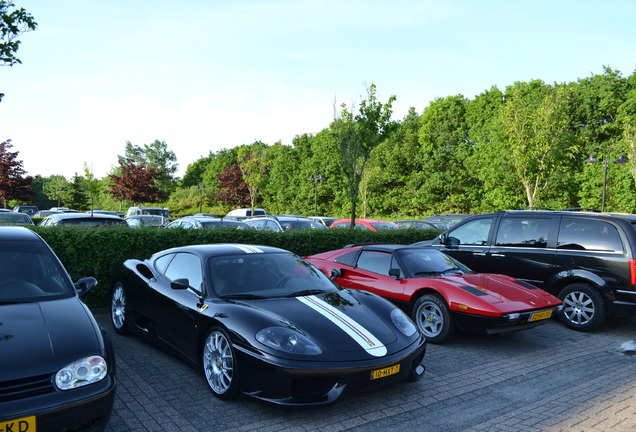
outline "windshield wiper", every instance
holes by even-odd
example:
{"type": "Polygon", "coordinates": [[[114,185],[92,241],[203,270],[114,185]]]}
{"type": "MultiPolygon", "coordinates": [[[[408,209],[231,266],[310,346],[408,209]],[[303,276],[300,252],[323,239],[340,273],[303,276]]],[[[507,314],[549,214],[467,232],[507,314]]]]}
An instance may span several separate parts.
{"type": "Polygon", "coordinates": [[[262,299],[267,298],[262,296],[251,294],[229,294],[227,295],[220,296],[220,298],[225,299],[239,299],[243,300],[258,299],[262,299]]]}

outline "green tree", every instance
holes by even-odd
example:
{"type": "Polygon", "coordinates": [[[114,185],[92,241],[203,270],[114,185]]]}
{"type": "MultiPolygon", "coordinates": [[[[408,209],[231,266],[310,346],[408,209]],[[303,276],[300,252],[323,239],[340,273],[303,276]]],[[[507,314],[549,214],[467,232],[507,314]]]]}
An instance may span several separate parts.
{"type": "Polygon", "coordinates": [[[529,83],[516,82],[507,89],[505,102],[501,111],[501,117],[507,133],[508,153],[525,192],[528,206],[533,207],[539,191],[547,187],[554,172],[561,166],[563,161],[578,154],[572,142],[569,129],[568,105],[569,91],[564,85],[548,86],[538,79],[529,83]]]}
{"type": "Polygon", "coordinates": [[[67,179],[63,176],[59,175],[53,175],[48,177],[46,181],[43,186],[43,191],[49,199],[57,202],[57,207],[60,207],[68,198],[68,189],[67,187],[68,183],[67,179]]]}
{"type": "Polygon", "coordinates": [[[256,207],[257,203],[261,197],[261,193],[263,188],[266,183],[271,161],[268,157],[268,149],[267,145],[259,141],[247,146],[243,146],[238,149],[238,164],[241,170],[243,180],[247,186],[252,212],[256,207]]]}
{"type": "MultiPolygon", "coordinates": [[[[16,38],[24,33],[35,30],[38,25],[30,14],[23,8],[16,8],[12,1],[0,0],[0,66],[12,66],[16,64],[21,64],[22,62],[16,55],[20,46],[20,41],[16,38]]],[[[4,96],[4,93],[0,93],[0,102],[4,96]]]]}
{"type": "Polygon", "coordinates": [[[87,210],[89,207],[89,197],[87,184],[84,178],[75,173],[71,180],[67,186],[67,192],[68,196],[67,201],[67,205],[71,208],[81,211],[87,210]]]}
{"type": "Polygon", "coordinates": [[[142,147],[134,145],[128,140],[126,143],[124,156],[118,156],[120,165],[125,164],[129,161],[133,161],[138,166],[142,164],[153,169],[156,173],[154,181],[155,185],[159,191],[159,196],[163,199],[167,198],[176,188],[177,182],[174,176],[178,168],[176,161],[176,156],[174,152],[168,149],[167,144],[163,141],[156,140],[150,144],[146,144],[142,147]]]}
{"type": "Polygon", "coordinates": [[[391,121],[392,109],[392,103],[396,100],[396,96],[390,96],[386,104],[381,104],[377,99],[376,85],[372,84],[367,87],[367,99],[361,102],[358,115],[353,114],[355,107],[348,108],[344,103],[340,105],[340,114],[336,113],[332,128],[336,136],[342,159],[342,166],[347,180],[349,196],[351,207],[351,228],[353,228],[356,215],[356,205],[359,192],[359,186],[367,163],[373,149],[377,147],[390,131],[394,125],[391,121]]]}

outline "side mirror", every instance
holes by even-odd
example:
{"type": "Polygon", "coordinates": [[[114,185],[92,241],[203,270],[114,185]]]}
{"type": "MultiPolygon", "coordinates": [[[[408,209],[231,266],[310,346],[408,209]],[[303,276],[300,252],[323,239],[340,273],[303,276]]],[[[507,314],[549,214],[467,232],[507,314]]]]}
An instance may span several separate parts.
{"type": "Polygon", "coordinates": [[[79,279],[74,285],[76,290],[81,297],[88,292],[98,284],[97,278],[91,277],[85,277],[79,279]]]}
{"type": "Polygon", "coordinates": [[[331,272],[330,278],[332,281],[336,279],[336,278],[340,278],[344,275],[343,274],[341,269],[332,269],[331,272]]]}
{"type": "Polygon", "coordinates": [[[389,276],[393,277],[397,280],[401,279],[400,278],[400,269],[396,268],[391,268],[389,271],[389,276]]]}
{"type": "Polygon", "coordinates": [[[179,290],[184,290],[189,288],[189,280],[186,278],[180,278],[172,281],[171,281],[170,285],[172,289],[179,290]]]}

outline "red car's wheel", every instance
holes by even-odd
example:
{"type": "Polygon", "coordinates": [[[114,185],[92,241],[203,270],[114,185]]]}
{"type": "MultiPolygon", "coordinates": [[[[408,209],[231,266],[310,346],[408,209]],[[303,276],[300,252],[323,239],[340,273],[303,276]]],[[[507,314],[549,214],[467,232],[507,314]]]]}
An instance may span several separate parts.
{"type": "Polygon", "coordinates": [[[427,294],[418,299],[412,309],[412,318],[422,332],[430,343],[442,343],[453,337],[456,331],[455,325],[451,318],[449,309],[445,302],[440,296],[433,294],[427,294]]]}

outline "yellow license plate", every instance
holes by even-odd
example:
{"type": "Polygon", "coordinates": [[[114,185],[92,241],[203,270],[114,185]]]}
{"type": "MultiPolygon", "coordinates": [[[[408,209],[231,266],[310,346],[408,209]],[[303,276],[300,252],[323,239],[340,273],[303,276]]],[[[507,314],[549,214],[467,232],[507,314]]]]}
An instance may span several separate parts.
{"type": "Polygon", "coordinates": [[[547,319],[551,317],[553,312],[552,310],[548,310],[548,311],[533,313],[530,317],[529,322],[540,320],[547,319]]]}
{"type": "Polygon", "coordinates": [[[400,370],[400,364],[382,369],[376,370],[371,372],[371,376],[370,379],[372,380],[381,378],[395,374],[397,374],[400,370]]]}
{"type": "Polygon", "coordinates": [[[30,416],[28,417],[20,418],[20,419],[4,421],[0,421],[0,431],[5,432],[36,432],[36,416],[30,416]]]}

